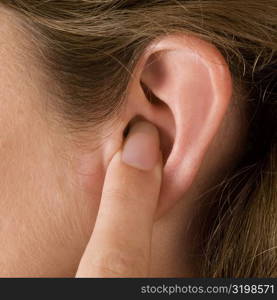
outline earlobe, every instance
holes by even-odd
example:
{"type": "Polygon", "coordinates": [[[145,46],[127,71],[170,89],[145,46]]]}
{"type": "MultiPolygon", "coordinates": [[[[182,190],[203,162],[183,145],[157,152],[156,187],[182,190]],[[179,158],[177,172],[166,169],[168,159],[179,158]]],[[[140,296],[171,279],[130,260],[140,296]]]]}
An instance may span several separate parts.
{"type": "Polygon", "coordinates": [[[140,115],[157,126],[160,132],[161,146],[165,159],[164,175],[160,198],[159,215],[163,214],[174,205],[183,196],[193,183],[205,155],[213,139],[220,127],[231,100],[232,90],[232,82],[229,69],[221,53],[212,45],[196,37],[183,34],[163,37],[147,51],[135,70],[134,78],[128,89],[128,97],[127,101],[128,115],[130,119],[136,115],[140,115]]]}

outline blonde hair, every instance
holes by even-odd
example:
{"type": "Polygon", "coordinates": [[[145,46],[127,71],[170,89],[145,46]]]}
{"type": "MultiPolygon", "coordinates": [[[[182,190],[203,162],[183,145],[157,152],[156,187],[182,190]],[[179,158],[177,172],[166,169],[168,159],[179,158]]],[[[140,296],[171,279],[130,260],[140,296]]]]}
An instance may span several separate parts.
{"type": "Polygon", "coordinates": [[[157,37],[173,33],[182,32],[195,35],[215,45],[223,55],[230,67],[235,87],[247,92],[249,119],[248,149],[234,171],[218,187],[218,192],[210,203],[210,210],[203,228],[203,248],[204,257],[199,276],[214,277],[275,277],[277,273],[277,251],[276,146],[276,114],[277,18],[277,0],[236,1],[232,0],[201,0],[197,1],[189,0],[131,0],[78,0],[72,1],[50,0],[5,0],[1,2],[19,15],[22,24],[37,42],[39,59],[51,77],[58,81],[61,92],[55,105],[74,128],[80,129],[102,123],[113,118],[123,105],[125,92],[133,69],[143,50],[157,37]]]}

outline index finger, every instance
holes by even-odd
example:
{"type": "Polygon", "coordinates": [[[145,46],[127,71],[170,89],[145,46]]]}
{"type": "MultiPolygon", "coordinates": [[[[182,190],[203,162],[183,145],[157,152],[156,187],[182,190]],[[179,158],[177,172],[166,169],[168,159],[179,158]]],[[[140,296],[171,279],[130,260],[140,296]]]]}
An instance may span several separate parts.
{"type": "Polygon", "coordinates": [[[126,140],[123,153],[121,149],[111,161],[107,171],[98,215],[93,233],[83,256],[77,273],[77,277],[143,277],[147,276],[149,269],[152,232],[155,213],[158,201],[162,177],[162,156],[161,158],[159,135],[158,130],[151,124],[141,120],[132,127],[126,140]]]}

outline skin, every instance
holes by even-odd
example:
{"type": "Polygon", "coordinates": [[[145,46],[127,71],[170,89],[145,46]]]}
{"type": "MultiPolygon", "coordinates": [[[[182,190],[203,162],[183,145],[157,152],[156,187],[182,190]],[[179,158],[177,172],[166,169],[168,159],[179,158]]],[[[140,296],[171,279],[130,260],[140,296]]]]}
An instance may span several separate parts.
{"type": "Polygon", "coordinates": [[[158,130],[153,125],[146,122],[139,122],[134,125],[129,134],[126,142],[122,151],[117,152],[111,161],[108,168],[103,189],[98,216],[96,222],[93,233],[85,251],[78,269],[77,277],[145,277],[149,275],[151,259],[151,244],[152,234],[158,202],[162,179],[162,155],[159,150],[160,143],[158,130]],[[137,234],[129,234],[135,232],[137,234]]]}
{"type": "MultiPolygon", "coordinates": [[[[241,145],[242,134],[238,135],[241,120],[237,109],[226,115],[225,122],[209,149],[194,183],[184,196],[185,201],[180,201],[160,218],[156,220],[156,212],[163,172],[162,159],[160,155],[150,169],[141,170],[122,161],[121,156],[125,142],[116,135],[105,136],[111,124],[107,124],[95,134],[69,134],[48,104],[53,100],[47,91],[49,86],[53,84],[28,53],[27,49],[32,48],[22,32],[16,30],[10,15],[2,11],[0,31],[0,160],[0,276],[63,277],[111,277],[156,276],[161,277],[196,276],[198,271],[196,263],[198,254],[194,248],[194,237],[199,229],[194,217],[203,213],[196,201],[202,193],[214,184],[214,178],[210,178],[211,172],[224,173],[222,169],[231,167],[242,149],[234,149],[234,145],[241,145]],[[132,234],[140,227],[140,234],[132,234]],[[90,140],[84,146],[82,140],[90,140]],[[122,185],[122,178],[126,179],[126,184],[122,185]],[[143,212],[136,217],[137,210],[143,212]],[[110,210],[117,213],[109,214],[110,210]],[[108,147],[109,155],[105,152],[108,147]]],[[[154,130],[149,130],[149,151],[154,157],[160,145],[154,130]]],[[[123,131],[125,124],[120,122],[116,124],[117,131],[123,131]]]]}

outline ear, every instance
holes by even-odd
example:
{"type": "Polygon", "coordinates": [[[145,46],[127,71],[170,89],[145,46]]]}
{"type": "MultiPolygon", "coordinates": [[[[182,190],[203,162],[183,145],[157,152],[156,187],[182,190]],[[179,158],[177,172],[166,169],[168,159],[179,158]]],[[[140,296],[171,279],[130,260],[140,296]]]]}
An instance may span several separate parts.
{"type": "Polygon", "coordinates": [[[128,87],[125,110],[123,114],[124,122],[127,126],[128,122],[138,116],[150,121],[159,129],[161,141],[161,149],[164,156],[164,176],[160,196],[159,215],[163,214],[174,205],[186,192],[193,183],[208,148],[220,127],[231,99],[232,89],[232,82],[229,69],[222,55],[214,46],[196,37],[183,34],[163,36],[148,47],[135,68],[132,79],[128,87]]]}

